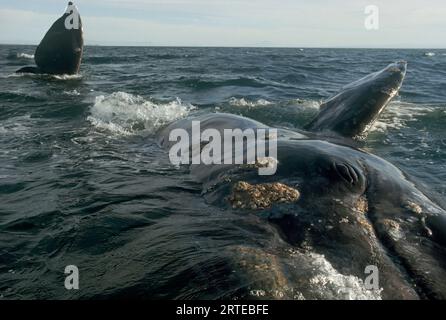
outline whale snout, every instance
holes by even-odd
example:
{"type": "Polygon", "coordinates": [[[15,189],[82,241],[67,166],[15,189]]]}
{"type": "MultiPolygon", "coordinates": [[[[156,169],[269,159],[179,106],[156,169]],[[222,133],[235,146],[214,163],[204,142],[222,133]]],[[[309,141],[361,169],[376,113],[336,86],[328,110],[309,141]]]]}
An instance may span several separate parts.
{"type": "MultiPolygon", "coordinates": [[[[406,61],[402,60],[391,64],[386,68],[381,73],[377,75],[375,85],[372,84],[372,88],[378,92],[382,92],[383,93],[391,98],[395,96],[398,92],[401,87],[403,82],[406,75],[407,65],[406,61]]],[[[383,103],[384,106],[387,103],[383,103]]]]}
{"type": "Polygon", "coordinates": [[[402,72],[404,72],[405,73],[407,69],[407,61],[401,60],[403,61],[400,61],[396,63],[398,67],[401,71],[402,72]]]}
{"type": "Polygon", "coordinates": [[[399,73],[404,77],[406,73],[407,67],[407,62],[403,60],[396,62],[389,65],[386,69],[388,71],[392,73],[399,73]]]}
{"type": "Polygon", "coordinates": [[[346,137],[361,138],[365,135],[393,97],[397,95],[403,83],[406,74],[407,66],[407,62],[403,60],[392,63],[381,70],[364,77],[345,86],[341,92],[326,101],[322,104],[318,115],[306,128],[310,130],[318,131],[329,130],[346,137]]]}

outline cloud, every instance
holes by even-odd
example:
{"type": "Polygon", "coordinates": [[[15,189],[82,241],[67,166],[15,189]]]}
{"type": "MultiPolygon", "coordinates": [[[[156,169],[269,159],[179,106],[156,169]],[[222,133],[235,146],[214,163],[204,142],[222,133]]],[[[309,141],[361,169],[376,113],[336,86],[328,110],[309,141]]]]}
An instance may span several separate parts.
{"type": "Polygon", "coordinates": [[[0,30],[7,30],[10,32],[2,32],[0,35],[0,43],[23,43],[25,44],[38,42],[44,35],[47,30],[51,25],[55,17],[49,14],[44,14],[20,10],[0,9],[0,30]]]}
{"type": "MultiPolygon", "coordinates": [[[[403,1],[365,0],[302,1],[282,0],[280,2],[271,0],[214,0],[130,0],[126,1],[110,0],[76,0],[84,22],[86,44],[133,45],[223,46],[269,46],[320,47],[446,47],[446,42],[442,30],[446,30],[446,5],[440,0],[407,0],[403,1]],[[372,3],[379,6],[381,26],[378,31],[367,31],[364,27],[364,8],[372,3]]],[[[51,24],[61,13],[60,1],[52,0],[42,0],[42,11],[14,8],[14,2],[10,1],[7,6],[0,1],[0,27],[11,32],[0,34],[0,42],[16,42],[37,43],[51,24]]]]}

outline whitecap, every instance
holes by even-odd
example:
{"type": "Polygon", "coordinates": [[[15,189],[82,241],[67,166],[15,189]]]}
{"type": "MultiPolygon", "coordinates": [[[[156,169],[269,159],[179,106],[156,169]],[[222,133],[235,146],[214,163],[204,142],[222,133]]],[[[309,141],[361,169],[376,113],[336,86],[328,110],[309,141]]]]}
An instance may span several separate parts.
{"type": "Polygon", "coordinates": [[[316,109],[318,110],[320,106],[320,102],[315,100],[294,99],[285,101],[272,102],[265,99],[250,100],[245,98],[238,98],[232,97],[229,101],[229,105],[235,107],[244,107],[248,108],[264,107],[272,105],[276,105],[284,107],[290,107],[294,108],[298,106],[300,110],[305,110],[309,109],[313,110],[316,109]]]}
{"type": "Polygon", "coordinates": [[[20,53],[18,53],[17,56],[17,58],[30,59],[34,59],[34,54],[20,53]]]}
{"type": "Polygon", "coordinates": [[[82,75],[80,74],[75,74],[71,75],[67,74],[62,74],[64,75],[49,75],[49,76],[54,78],[54,79],[66,81],[69,80],[78,80],[82,79],[82,75]]]}
{"type": "Polygon", "coordinates": [[[423,54],[425,55],[423,56],[432,57],[436,55],[434,52],[427,52],[423,54]]]}
{"type": "Polygon", "coordinates": [[[20,78],[28,75],[32,75],[33,74],[19,73],[11,73],[13,74],[8,74],[2,75],[2,78],[20,78]]]}
{"type": "Polygon", "coordinates": [[[24,116],[11,117],[13,118],[6,119],[0,122],[0,133],[6,135],[12,135],[19,136],[24,135],[28,133],[33,121],[33,120],[30,115],[22,115],[24,116]]]}
{"type": "Polygon", "coordinates": [[[34,78],[41,78],[48,79],[48,78],[57,80],[66,81],[76,80],[80,80],[83,78],[82,74],[77,74],[71,75],[65,74],[59,75],[43,74],[23,73],[14,73],[6,75],[6,78],[11,78],[24,77],[29,78],[27,77],[34,78]]]}
{"type": "Polygon", "coordinates": [[[381,290],[371,290],[366,288],[363,280],[353,275],[344,275],[338,272],[324,256],[316,253],[309,253],[309,257],[311,258],[313,267],[317,270],[317,274],[309,279],[310,284],[314,293],[322,299],[353,300],[381,300],[381,290]]]}
{"type": "Polygon", "coordinates": [[[308,110],[319,110],[320,108],[321,102],[319,101],[314,100],[296,99],[292,99],[285,104],[293,106],[298,105],[299,107],[299,109],[308,110]]]}
{"type": "Polygon", "coordinates": [[[370,131],[384,132],[390,129],[400,129],[406,127],[407,123],[412,121],[416,121],[417,117],[433,112],[436,109],[430,106],[410,103],[398,102],[393,102],[388,105],[385,111],[380,117],[379,120],[375,122],[370,131]]]}
{"type": "Polygon", "coordinates": [[[67,90],[63,91],[64,94],[71,96],[78,96],[80,95],[80,91],[79,93],[78,91],[74,89],[74,90],[69,91],[67,90]]]}
{"type": "Polygon", "coordinates": [[[237,98],[233,97],[229,100],[229,104],[232,106],[241,107],[246,107],[251,108],[261,106],[267,106],[272,104],[273,103],[269,101],[264,99],[259,99],[255,101],[251,101],[247,100],[244,98],[237,98]]]}
{"type": "Polygon", "coordinates": [[[102,95],[97,97],[95,102],[90,111],[91,115],[87,118],[94,127],[107,130],[117,134],[129,135],[142,133],[147,134],[152,134],[161,127],[177,119],[185,117],[194,108],[191,104],[184,103],[179,99],[165,103],[157,103],[147,100],[140,96],[122,92],[116,92],[106,96],[102,95]]]}

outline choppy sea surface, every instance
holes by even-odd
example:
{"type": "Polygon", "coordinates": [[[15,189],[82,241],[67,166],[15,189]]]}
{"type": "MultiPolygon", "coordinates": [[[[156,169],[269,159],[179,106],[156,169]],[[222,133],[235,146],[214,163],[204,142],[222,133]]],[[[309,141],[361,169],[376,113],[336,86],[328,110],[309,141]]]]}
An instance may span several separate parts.
{"type": "MultiPolygon", "coordinates": [[[[34,46],[0,46],[0,299],[141,297],[152,298],[192,298],[204,288],[196,287],[190,291],[174,292],[176,284],[191,281],[191,276],[206,277],[212,263],[219,265],[219,245],[250,241],[257,231],[243,228],[236,213],[224,211],[206,204],[201,195],[201,187],[189,174],[186,168],[176,168],[170,164],[167,153],[156,145],[153,134],[165,124],[199,110],[237,113],[274,126],[303,127],[318,111],[319,104],[346,84],[385,67],[388,63],[403,59],[408,61],[408,72],[400,94],[389,106],[374,127],[366,142],[366,149],[392,162],[430,189],[444,196],[446,189],[446,50],[282,49],[246,48],[194,48],[86,47],[80,74],[76,76],[15,75],[14,70],[33,63],[34,46]],[[81,291],[67,291],[64,286],[64,270],[66,265],[76,265],[81,270],[81,291]],[[201,250],[213,257],[205,261],[196,253],[201,250]]],[[[326,277],[340,277],[327,266],[326,277]]]]}

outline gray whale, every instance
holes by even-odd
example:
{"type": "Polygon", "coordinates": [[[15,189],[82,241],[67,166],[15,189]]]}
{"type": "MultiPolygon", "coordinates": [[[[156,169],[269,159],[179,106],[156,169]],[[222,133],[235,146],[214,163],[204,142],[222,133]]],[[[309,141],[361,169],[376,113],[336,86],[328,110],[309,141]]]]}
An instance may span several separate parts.
{"type": "MultiPolygon", "coordinates": [[[[362,149],[353,138],[364,138],[368,130],[400,88],[406,74],[406,62],[397,62],[344,88],[341,92],[323,104],[319,114],[307,127],[307,131],[279,129],[277,139],[277,173],[271,176],[259,176],[255,168],[239,165],[212,165],[196,164],[190,165],[190,172],[203,186],[203,195],[207,202],[222,210],[227,210],[256,221],[264,220],[264,229],[256,231],[255,246],[243,241],[238,245],[227,248],[223,245],[221,252],[227,252],[227,262],[213,261],[212,257],[206,258],[206,249],[202,254],[204,267],[198,277],[193,271],[188,275],[195,286],[200,287],[194,298],[297,299],[343,299],[351,297],[344,290],[355,290],[354,299],[446,299],[446,212],[442,203],[392,164],[362,149]],[[378,267],[381,290],[374,292],[363,289],[364,269],[370,265],[378,267]],[[222,270],[229,270],[224,278],[222,270]],[[219,287],[217,294],[212,287],[219,287]],[[202,272],[210,274],[202,278],[202,272]]],[[[262,123],[236,115],[214,113],[189,117],[175,122],[160,130],[158,137],[159,145],[165,148],[173,146],[168,134],[175,128],[183,128],[190,132],[192,121],[201,120],[201,131],[211,128],[221,132],[225,129],[269,128],[262,123]]],[[[189,284],[177,284],[179,292],[185,291],[189,284]]],[[[213,232],[223,239],[222,230],[213,232]]],[[[234,218],[234,224],[244,225],[234,218]]]]}
{"type": "MultiPolygon", "coordinates": [[[[67,74],[69,75],[78,74],[80,67],[82,58],[84,41],[83,40],[82,22],[79,16],[79,28],[67,29],[65,25],[66,18],[69,18],[71,13],[66,11],[51,27],[47,32],[35,51],[35,61],[37,66],[30,66],[24,67],[16,71],[16,73],[50,74],[55,75],[67,74]]],[[[67,6],[74,6],[73,2],[69,2],[67,6]]]]}

